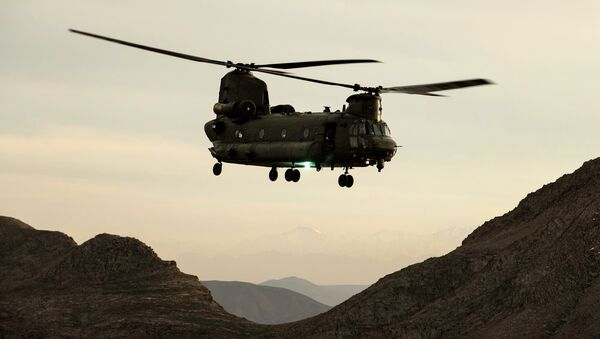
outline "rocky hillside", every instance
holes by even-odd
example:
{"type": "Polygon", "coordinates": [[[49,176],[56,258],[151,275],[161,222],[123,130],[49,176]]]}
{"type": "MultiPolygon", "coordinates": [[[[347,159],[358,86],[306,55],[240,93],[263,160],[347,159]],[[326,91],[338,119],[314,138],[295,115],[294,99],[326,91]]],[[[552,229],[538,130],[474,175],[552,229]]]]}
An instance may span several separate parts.
{"type": "Polygon", "coordinates": [[[600,158],[586,163],[574,173],[567,175],[529,195],[512,211],[486,222],[464,240],[462,246],[442,257],[432,258],[382,278],[374,285],[323,315],[277,328],[271,336],[282,337],[376,337],[441,338],[464,337],[468,338],[533,337],[583,338],[600,336],[600,200],[600,158]]]}
{"type": "Polygon", "coordinates": [[[311,317],[329,310],[331,307],[318,302],[302,294],[283,288],[267,286],[263,286],[245,282],[231,281],[203,281],[202,284],[208,288],[214,298],[227,312],[247,319],[260,324],[278,324],[291,322],[311,317]]]}
{"type": "Polygon", "coordinates": [[[578,170],[530,194],[511,212],[486,222],[465,239],[462,246],[444,256],[427,260],[386,276],[367,289],[325,313],[299,322],[268,327],[255,324],[228,314],[212,300],[210,293],[195,277],[181,273],[172,262],[161,261],[150,248],[134,239],[102,234],[79,246],[70,238],[58,232],[38,231],[12,218],[0,218],[0,336],[16,334],[34,337],[201,337],[352,338],[361,337],[384,338],[396,337],[417,338],[488,338],[515,337],[598,338],[600,330],[600,158],[586,163],[578,170]]]}
{"type": "Polygon", "coordinates": [[[153,250],[136,239],[104,234],[99,235],[79,246],[69,237],[59,232],[39,231],[15,219],[0,216],[0,316],[0,337],[13,335],[37,337],[204,337],[244,337],[256,333],[261,328],[247,321],[228,314],[213,300],[209,291],[193,276],[180,273],[174,262],[162,261],[153,250]]]}

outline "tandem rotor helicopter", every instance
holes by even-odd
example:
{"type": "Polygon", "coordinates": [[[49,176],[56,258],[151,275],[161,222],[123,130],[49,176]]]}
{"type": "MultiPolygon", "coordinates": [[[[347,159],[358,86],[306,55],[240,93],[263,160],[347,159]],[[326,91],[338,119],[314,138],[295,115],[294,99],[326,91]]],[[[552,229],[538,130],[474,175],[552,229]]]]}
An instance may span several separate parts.
{"type": "Polygon", "coordinates": [[[382,110],[380,93],[400,93],[433,96],[443,96],[433,92],[481,85],[492,84],[488,79],[478,79],[395,87],[367,87],[356,84],[346,84],[298,76],[285,71],[289,69],[343,64],[380,62],[372,59],[351,59],[262,64],[248,64],[214,60],[142,45],[76,30],[70,28],[71,32],[157,53],[194,61],[234,68],[221,79],[218,102],[213,107],[216,118],[206,123],[204,129],[207,136],[214,146],[208,149],[217,162],[213,166],[214,175],[221,175],[223,163],[228,163],[270,167],[269,180],[276,181],[278,177],[278,168],[286,168],[284,177],[287,182],[298,182],[300,178],[299,168],[314,168],[318,171],[328,166],[331,170],[339,166],[345,171],[338,178],[339,187],[352,187],[355,179],[347,172],[354,167],[375,166],[380,172],[396,153],[397,146],[386,123],[381,118],[382,110]],[[327,106],[323,112],[298,112],[289,104],[270,105],[267,87],[265,82],[253,76],[252,71],[328,85],[344,87],[360,93],[349,96],[342,110],[333,111],[327,106]]]}

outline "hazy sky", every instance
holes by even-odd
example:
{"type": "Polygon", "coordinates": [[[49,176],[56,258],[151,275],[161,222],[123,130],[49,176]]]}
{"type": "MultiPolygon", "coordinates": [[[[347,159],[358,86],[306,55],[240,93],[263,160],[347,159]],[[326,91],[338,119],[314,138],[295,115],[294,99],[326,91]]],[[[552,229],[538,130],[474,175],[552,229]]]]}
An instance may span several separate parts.
{"type": "MultiPolygon", "coordinates": [[[[321,283],[371,283],[381,276],[428,256],[440,255],[458,246],[462,238],[484,221],[510,210],[528,193],[600,155],[598,81],[600,77],[600,1],[419,1],[176,1],[17,1],[3,0],[0,9],[0,214],[16,217],[38,228],[64,231],[80,243],[101,232],[137,237],[153,247],[162,258],[178,260],[181,269],[205,279],[260,281],[294,274],[321,283]],[[383,64],[348,65],[296,70],[298,74],[341,82],[393,86],[481,77],[494,80],[498,85],[445,92],[448,98],[387,94],[383,100],[385,118],[397,143],[404,146],[380,174],[375,168],[353,170],[354,188],[341,190],[336,182],[341,170],[304,171],[300,183],[269,182],[266,169],[224,164],[222,176],[214,178],[203,123],[214,117],[212,106],[217,100],[219,79],[227,69],[163,56],[68,33],[69,27],[214,59],[263,63],[338,58],[376,58],[383,64]]],[[[301,111],[322,109],[324,105],[340,108],[351,91],[265,75],[257,75],[268,83],[272,104],[289,103],[301,111]]]]}

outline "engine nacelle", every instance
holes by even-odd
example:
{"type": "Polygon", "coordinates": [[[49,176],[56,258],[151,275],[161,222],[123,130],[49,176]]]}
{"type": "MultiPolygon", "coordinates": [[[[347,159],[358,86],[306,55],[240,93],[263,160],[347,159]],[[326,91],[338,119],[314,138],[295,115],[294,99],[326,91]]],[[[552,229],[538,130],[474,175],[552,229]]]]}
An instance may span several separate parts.
{"type": "Polygon", "coordinates": [[[253,101],[249,100],[243,100],[230,103],[216,103],[213,108],[214,113],[218,115],[224,115],[233,120],[237,121],[249,118],[256,114],[256,105],[253,101]]]}

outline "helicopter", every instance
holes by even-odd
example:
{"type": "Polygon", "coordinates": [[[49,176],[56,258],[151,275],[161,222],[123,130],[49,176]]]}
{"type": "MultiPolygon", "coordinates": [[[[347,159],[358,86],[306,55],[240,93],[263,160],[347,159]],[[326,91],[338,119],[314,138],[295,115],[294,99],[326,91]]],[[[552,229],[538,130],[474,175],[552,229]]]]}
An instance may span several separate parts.
{"type": "Polygon", "coordinates": [[[350,188],[354,185],[354,179],[349,170],[358,167],[375,166],[380,173],[386,162],[391,161],[399,147],[392,138],[389,127],[382,119],[381,93],[400,93],[433,96],[445,96],[433,92],[490,84],[489,80],[479,78],[474,79],[415,85],[388,87],[341,83],[299,76],[285,71],[290,69],[360,63],[376,63],[380,61],[369,59],[343,59],[261,64],[215,60],[147,46],[69,28],[70,32],[144,50],[198,62],[223,66],[234,69],[224,75],[220,83],[218,102],[212,107],[216,117],[204,124],[204,131],[213,146],[208,149],[217,162],[213,166],[213,174],[217,176],[222,173],[223,163],[250,165],[270,168],[268,176],[271,181],[278,180],[278,168],[285,168],[284,178],[288,182],[299,182],[301,174],[298,168],[313,168],[319,171],[323,168],[342,168],[343,172],[338,178],[338,186],[350,188]],[[322,112],[299,112],[289,104],[270,105],[267,86],[264,81],[254,76],[253,72],[262,73],[321,84],[347,88],[359,93],[349,95],[341,110],[332,111],[327,105],[322,112]]]}

